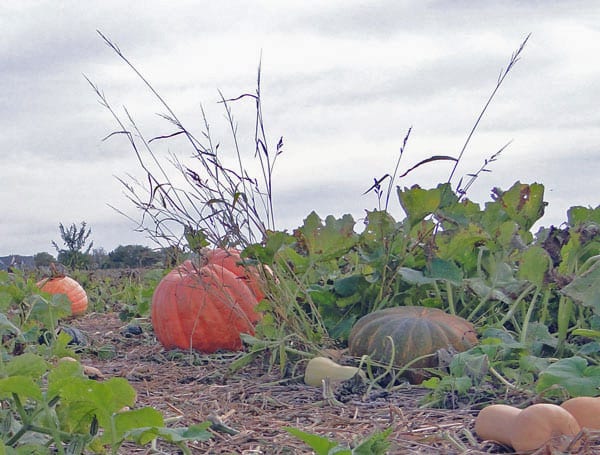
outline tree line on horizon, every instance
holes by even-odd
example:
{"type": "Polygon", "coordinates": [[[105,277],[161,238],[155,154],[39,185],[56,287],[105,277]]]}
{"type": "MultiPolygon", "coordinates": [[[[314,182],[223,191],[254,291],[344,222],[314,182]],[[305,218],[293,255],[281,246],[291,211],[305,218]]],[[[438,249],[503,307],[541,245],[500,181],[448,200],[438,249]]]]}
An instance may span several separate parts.
{"type": "Polygon", "coordinates": [[[108,253],[102,248],[94,249],[88,253],[77,254],[77,260],[73,267],[70,256],[59,253],[57,257],[47,252],[38,252],[32,256],[20,255],[11,255],[0,257],[0,270],[40,268],[47,267],[54,263],[59,263],[70,269],[101,269],[124,268],[139,268],[159,266],[164,267],[172,264],[172,253],[171,248],[161,248],[156,250],[140,245],[120,245],[108,253]]]}
{"type": "Polygon", "coordinates": [[[51,241],[57,252],[56,257],[47,252],[39,252],[32,256],[14,255],[0,257],[0,269],[24,269],[48,267],[52,264],[61,264],[68,270],[126,268],[137,268],[158,266],[167,267],[175,265],[181,251],[174,251],[174,247],[154,249],[141,245],[120,245],[112,251],[107,253],[103,248],[93,248],[93,243],[90,239],[91,229],[83,221],[79,227],[74,223],[67,227],[60,223],[59,228],[60,234],[64,247],[59,246],[57,242],[51,241]]]}

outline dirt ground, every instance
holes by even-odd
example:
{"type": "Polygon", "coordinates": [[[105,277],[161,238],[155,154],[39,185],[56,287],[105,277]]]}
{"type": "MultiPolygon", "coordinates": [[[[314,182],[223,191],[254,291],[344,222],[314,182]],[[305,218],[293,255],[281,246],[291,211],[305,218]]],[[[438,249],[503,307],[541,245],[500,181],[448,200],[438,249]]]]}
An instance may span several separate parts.
{"type": "MultiPolygon", "coordinates": [[[[207,356],[182,352],[165,352],[155,339],[149,321],[137,321],[141,331],[132,330],[114,314],[92,313],[68,322],[69,326],[80,329],[88,341],[80,353],[82,363],[99,369],[105,377],[124,377],[138,391],[137,407],[151,406],[161,411],[173,426],[186,426],[210,420],[216,423],[210,430],[214,436],[208,441],[189,444],[192,452],[199,454],[238,454],[243,455],[314,454],[307,445],[285,431],[283,427],[293,427],[349,445],[362,440],[376,431],[392,427],[390,454],[471,454],[512,453],[505,448],[493,443],[480,441],[474,434],[473,427],[477,411],[472,409],[443,410],[419,408],[419,402],[427,390],[412,385],[388,394],[377,392],[364,399],[362,394],[338,396],[343,403],[333,403],[323,399],[322,390],[303,384],[300,371],[283,380],[276,372],[270,372],[261,359],[233,374],[229,373],[229,365],[241,354],[226,353],[207,356]]],[[[575,453],[600,454],[600,439],[589,437],[575,453]]],[[[119,453],[128,454],[155,453],[152,448],[127,445],[119,453]]],[[[159,442],[156,448],[166,455],[180,453],[175,446],[159,442]]],[[[545,448],[543,454],[557,453],[545,448]]]]}

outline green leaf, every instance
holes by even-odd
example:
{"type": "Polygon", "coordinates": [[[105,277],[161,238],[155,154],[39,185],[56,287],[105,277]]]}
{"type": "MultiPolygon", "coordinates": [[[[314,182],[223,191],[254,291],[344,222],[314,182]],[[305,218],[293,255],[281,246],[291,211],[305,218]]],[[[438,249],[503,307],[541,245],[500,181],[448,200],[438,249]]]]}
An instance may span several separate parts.
{"type": "Polygon", "coordinates": [[[561,261],[558,265],[558,272],[562,274],[571,274],[578,268],[582,247],[581,234],[573,230],[570,230],[567,243],[562,246],[560,253],[561,261]]]}
{"type": "Polygon", "coordinates": [[[351,295],[347,297],[341,297],[336,300],[336,306],[339,308],[344,309],[350,306],[352,306],[359,303],[363,301],[363,297],[358,293],[351,295]]]}
{"type": "Polygon", "coordinates": [[[410,284],[415,285],[422,285],[435,283],[435,279],[424,275],[422,271],[412,269],[404,267],[398,269],[398,273],[403,280],[410,284]]]}
{"type": "Polygon", "coordinates": [[[420,385],[422,387],[427,388],[425,389],[435,390],[437,389],[441,381],[442,380],[438,377],[435,376],[424,380],[420,385]]]}
{"type": "MultiPolygon", "coordinates": [[[[6,447],[6,455],[48,455],[48,448],[43,445],[45,441],[40,437],[34,442],[28,442],[18,446],[18,448],[6,447]]],[[[25,439],[30,439],[28,438],[22,438],[25,439]]]]}
{"type": "Polygon", "coordinates": [[[576,352],[576,354],[584,356],[596,355],[600,353],[600,343],[596,341],[588,343],[587,343],[579,347],[579,348],[576,352]]]}
{"type": "Polygon", "coordinates": [[[206,430],[210,426],[210,422],[178,428],[154,427],[145,427],[133,429],[125,434],[125,439],[130,440],[142,445],[147,443],[155,439],[160,438],[168,442],[177,443],[185,441],[205,441],[211,439],[213,434],[206,430]]]}
{"type": "Polygon", "coordinates": [[[336,297],[333,293],[326,289],[320,287],[314,286],[307,290],[312,300],[317,306],[319,309],[319,313],[323,316],[327,316],[331,314],[335,315],[337,318],[338,314],[336,303],[336,297]]]}
{"type": "Polygon", "coordinates": [[[549,346],[553,348],[556,348],[558,344],[558,339],[550,333],[547,326],[539,322],[530,322],[527,332],[525,343],[531,347],[531,351],[535,354],[541,354],[544,346],[549,346]]]}
{"type": "Polygon", "coordinates": [[[357,318],[356,313],[345,317],[344,319],[334,321],[329,319],[324,321],[326,325],[329,334],[332,338],[337,340],[346,341],[353,326],[357,318]]]}
{"type": "Polygon", "coordinates": [[[487,245],[495,250],[501,250],[505,252],[509,252],[515,249],[516,242],[519,237],[519,226],[514,220],[508,220],[501,223],[490,232],[491,236],[495,241],[494,243],[497,244],[497,249],[490,241],[487,245]]]}
{"type": "Polygon", "coordinates": [[[48,385],[47,396],[50,398],[61,395],[62,388],[76,378],[81,380],[85,380],[83,373],[83,367],[79,362],[65,361],[59,361],[55,367],[48,373],[48,385]]]}
{"type": "Polygon", "coordinates": [[[465,199],[459,203],[458,202],[439,209],[438,212],[441,216],[442,225],[445,231],[455,229],[458,227],[466,227],[469,223],[474,222],[480,219],[482,213],[479,205],[469,200],[465,199]]]}
{"type": "Polygon", "coordinates": [[[190,425],[190,426],[186,428],[182,428],[180,433],[181,437],[187,440],[204,441],[212,438],[212,433],[205,431],[211,426],[211,422],[206,421],[199,424],[190,425]]]}
{"type": "Polygon", "coordinates": [[[228,369],[232,372],[236,372],[252,363],[258,355],[261,349],[253,350],[247,353],[242,356],[237,358],[232,362],[230,364],[228,369]]]}
{"type": "MultiPolygon", "coordinates": [[[[283,427],[286,431],[304,442],[315,451],[316,455],[329,455],[333,449],[340,445],[336,442],[321,436],[301,431],[301,430],[291,427],[283,427]]],[[[348,449],[347,454],[350,455],[351,453],[348,449]]],[[[336,451],[335,453],[345,453],[336,451]]]]}
{"type": "Polygon", "coordinates": [[[184,228],[184,236],[187,242],[190,251],[200,252],[203,247],[209,246],[209,241],[208,243],[207,237],[203,229],[194,229],[193,227],[185,225],[184,228]]]}
{"type": "Polygon", "coordinates": [[[294,243],[296,239],[291,235],[285,232],[279,231],[268,231],[263,244],[254,244],[250,245],[244,249],[241,255],[242,258],[251,258],[256,259],[263,264],[272,265],[276,254],[283,249],[294,243]]]}
{"type": "Polygon", "coordinates": [[[391,444],[387,439],[391,433],[392,429],[391,426],[385,430],[380,432],[376,432],[363,441],[352,450],[352,455],[385,455],[391,444]]]}
{"type": "Polygon", "coordinates": [[[491,237],[496,238],[500,236],[504,239],[508,226],[511,226],[511,236],[514,231],[515,221],[511,220],[503,209],[501,204],[496,201],[486,203],[480,217],[479,224],[489,233],[491,237]]]}
{"type": "Polygon", "coordinates": [[[39,386],[35,383],[31,377],[27,376],[11,376],[7,378],[0,379],[0,398],[7,398],[14,394],[16,394],[22,397],[30,398],[37,401],[43,400],[42,392],[39,386]]]}
{"type": "Polygon", "coordinates": [[[517,181],[510,189],[504,192],[498,189],[493,190],[497,197],[495,202],[511,219],[517,222],[523,231],[529,231],[537,221],[541,218],[544,213],[544,208],[546,204],[543,199],[544,188],[542,184],[532,183],[534,184],[523,184],[517,181]]]}
{"type": "Polygon", "coordinates": [[[437,381],[428,381],[427,388],[435,389],[443,391],[454,392],[460,394],[464,394],[468,392],[471,388],[473,384],[471,378],[467,376],[453,377],[455,376],[445,376],[437,381]]]}
{"type": "MultiPolygon", "coordinates": [[[[312,260],[308,257],[300,254],[291,247],[286,247],[278,250],[274,258],[274,267],[280,267],[286,274],[289,268],[297,275],[299,276],[306,272],[309,268],[312,260]]],[[[275,268],[275,272],[277,272],[277,268],[275,268]]]]}
{"type": "Polygon", "coordinates": [[[21,333],[21,330],[10,321],[4,313],[0,313],[0,333],[10,333],[18,335],[21,333]]]}
{"type": "Polygon", "coordinates": [[[591,307],[596,314],[600,314],[600,260],[591,266],[588,270],[574,279],[566,286],[562,288],[561,292],[572,299],[572,300],[585,306],[591,307]]]}
{"type": "MultiPolygon", "coordinates": [[[[113,418],[115,432],[118,439],[124,438],[125,434],[132,430],[147,427],[160,427],[164,426],[164,420],[162,414],[155,409],[148,407],[137,409],[116,413],[113,418]]],[[[140,444],[146,444],[156,437],[154,437],[145,440],[140,434],[140,439],[136,441],[140,444]]]]}
{"type": "Polygon", "coordinates": [[[5,366],[5,373],[9,376],[23,375],[38,379],[48,370],[48,363],[41,357],[32,353],[26,353],[15,357],[8,362],[5,366]]]}
{"type": "Polygon", "coordinates": [[[434,258],[431,262],[431,270],[430,275],[432,278],[444,280],[458,285],[461,284],[463,276],[461,269],[453,262],[449,260],[445,260],[437,258],[434,258]]]}
{"type": "Polygon", "coordinates": [[[438,256],[442,259],[457,263],[467,270],[471,270],[475,268],[478,260],[478,246],[483,245],[490,239],[489,234],[483,230],[483,228],[475,224],[469,224],[466,228],[462,228],[451,234],[450,236],[438,235],[436,240],[438,251],[438,256]]]}
{"type": "Polygon", "coordinates": [[[336,293],[341,297],[348,297],[359,292],[362,288],[368,284],[363,275],[359,275],[357,274],[335,280],[333,286],[336,293]]]}
{"type": "Polygon", "coordinates": [[[91,416],[96,415],[99,425],[106,430],[102,438],[105,442],[114,443],[117,435],[111,428],[113,414],[125,407],[131,407],[135,404],[136,393],[132,386],[123,378],[112,378],[102,383],[84,378],[75,378],[61,386],[61,412],[65,414],[68,421],[80,422],[85,427],[89,422],[91,416]]]}
{"type": "Polygon", "coordinates": [[[544,286],[545,277],[552,264],[551,258],[546,251],[541,247],[536,245],[530,247],[523,252],[521,256],[517,277],[520,279],[527,280],[534,284],[540,288],[544,286]]]}
{"type": "Polygon", "coordinates": [[[465,376],[473,379],[477,382],[480,382],[483,377],[488,373],[489,366],[488,355],[479,353],[477,351],[471,352],[467,351],[456,354],[452,359],[450,366],[450,373],[456,377],[461,377],[465,376]]]}
{"type": "Polygon", "coordinates": [[[600,225],[600,205],[594,209],[588,207],[576,206],[572,206],[567,212],[567,217],[569,226],[576,228],[584,224],[593,222],[600,225]]]}
{"type": "Polygon", "coordinates": [[[375,210],[373,211],[368,211],[365,221],[365,227],[363,231],[360,235],[361,246],[368,252],[380,252],[384,245],[392,239],[400,227],[396,221],[388,212],[384,211],[375,210]]]}
{"type": "Polygon", "coordinates": [[[600,395],[600,366],[589,366],[586,360],[581,357],[575,356],[570,358],[560,359],[555,363],[550,365],[547,369],[541,372],[535,388],[539,392],[546,391],[551,387],[557,385],[563,387],[572,397],[579,396],[596,396],[600,395]]]}
{"type": "Polygon", "coordinates": [[[42,326],[49,329],[56,327],[59,319],[67,317],[71,315],[71,303],[65,294],[56,294],[52,295],[44,293],[43,294],[48,296],[48,300],[41,295],[30,295],[28,303],[31,307],[29,318],[32,320],[40,322],[42,326]]]}
{"type": "Polygon", "coordinates": [[[440,206],[442,199],[442,193],[444,189],[440,187],[433,189],[423,189],[417,185],[410,188],[405,188],[402,190],[399,186],[397,189],[399,199],[402,207],[407,215],[407,219],[410,227],[417,225],[427,217],[435,212],[440,206]]]}
{"type": "Polygon", "coordinates": [[[73,350],[69,344],[72,341],[73,337],[65,331],[61,330],[56,337],[51,345],[51,351],[53,356],[58,358],[67,357],[73,357],[75,354],[73,350]]]}
{"type": "Polygon", "coordinates": [[[306,249],[310,256],[320,256],[324,259],[336,257],[345,252],[355,245],[358,240],[358,236],[354,231],[354,227],[355,223],[351,215],[347,214],[341,218],[337,219],[331,215],[326,217],[324,224],[317,214],[313,210],[304,221],[303,226],[297,229],[295,233],[299,240],[306,249]]]}
{"type": "Polygon", "coordinates": [[[532,372],[536,374],[543,370],[547,369],[550,364],[549,359],[530,355],[522,355],[519,359],[519,368],[524,372],[532,372]]]}
{"type": "Polygon", "coordinates": [[[512,299],[507,295],[499,289],[493,288],[489,286],[483,279],[479,278],[471,278],[464,280],[470,290],[472,291],[480,298],[497,300],[507,304],[512,304],[512,299]]]}

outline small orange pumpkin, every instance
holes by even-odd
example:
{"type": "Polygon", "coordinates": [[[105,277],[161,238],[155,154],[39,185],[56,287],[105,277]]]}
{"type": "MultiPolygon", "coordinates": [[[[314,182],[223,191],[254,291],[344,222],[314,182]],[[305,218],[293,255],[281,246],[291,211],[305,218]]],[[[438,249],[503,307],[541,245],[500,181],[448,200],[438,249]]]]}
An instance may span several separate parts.
{"type": "Polygon", "coordinates": [[[206,353],[211,353],[220,349],[229,350],[240,350],[243,346],[240,337],[241,333],[254,334],[254,325],[262,316],[253,310],[258,302],[256,297],[245,281],[226,268],[210,262],[202,267],[196,267],[189,259],[165,276],[156,288],[152,299],[151,318],[155,334],[160,343],[167,349],[179,348],[184,349],[194,349],[206,353]]]}
{"type": "Polygon", "coordinates": [[[37,283],[38,287],[43,291],[52,294],[65,294],[71,303],[71,311],[72,315],[79,315],[84,313],[88,306],[88,298],[86,292],[76,280],[66,276],[57,275],[42,280],[37,283]]]}

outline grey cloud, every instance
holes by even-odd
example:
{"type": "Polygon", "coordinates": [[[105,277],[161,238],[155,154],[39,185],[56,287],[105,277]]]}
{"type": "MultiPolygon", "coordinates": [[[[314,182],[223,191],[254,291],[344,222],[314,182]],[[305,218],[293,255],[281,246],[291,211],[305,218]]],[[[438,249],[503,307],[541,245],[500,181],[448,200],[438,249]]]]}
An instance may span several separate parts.
{"type": "Polygon", "coordinates": [[[485,2],[436,0],[419,2],[389,0],[376,2],[358,1],[326,6],[320,3],[320,8],[307,9],[303,14],[288,19],[287,26],[304,30],[309,30],[326,37],[339,36],[359,39],[370,37],[390,37],[405,34],[435,35],[452,39],[453,34],[469,32],[474,34],[478,31],[484,32],[488,30],[491,23],[503,30],[512,29],[519,24],[528,24],[532,27],[537,23],[560,16],[567,17],[576,17],[594,24],[593,16],[599,14],[593,2],[585,1],[567,2],[529,2],[515,1],[485,2]]]}
{"type": "MultiPolygon", "coordinates": [[[[250,52],[263,50],[263,92],[268,130],[274,142],[283,134],[286,144],[282,177],[277,182],[276,206],[284,226],[297,226],[312,208],[322,214],[362,213],[376,201],[360,196],[376,174],[389,169],[408,127],[413,125],[405,166],[433,153],[456,153],[488,95],[502,66],[527,32],[534,31],[531,42],[482,123],[465,164],[468,171],[509,139],[516,139],[489,177],[476,184],[485,201],[492,186],[509,186],[514,180],[546,182],[552,211],[556,201],[576,200],[585,192],[590,201],[598,193],[594,187],[600,136],[596,94],[600,92],[594,59],[565,44],[570,33],[584,32],[592,39],[599,19],[595,2],[368,2],[348,1],[331,2],[243,2],[95,2],[36,2],[33,7],[0,8],[0,27],[4,32],[0,50],[0,85],[5,88],[0,94],[0,181],[11,182],[2,199],[14,201],[14,218],[0,227],[0,249],[20,254],[49,249],[45,245],[58,236],[58,222],[88,220],[99,245],[111,249],[122,243],[147,243],[105,207],[106,202],[126,209],[129,205],[116,189],[111,175],[137,171],[135,160],[116,160],[133,153],[122,139],[100,142],[116,125],[99,104],[81,73],[96,81],[119,111],[125,103],[148,136],[172,131],[154,115],[161,111],[138,81],[94,32],[100,28],[143,70],[194,133],[200,130],[199,104],[204,103],[218,138],[226,135],[216,89],[223,88],[227,97],[254,90],[255,66],[246,74],[250,52]],[[35,186],[23,194],[22,182],[9,179],[18,161],[30,169],[53,169],[58,200],[47,187],[35,186]],[[62,175],[58,164],[84,162],[99,172],[95,177],[84,170],[62,175]],[[431,45],[436,55],[403,61],[419,42],[431,45]],[[82,193],[100,195],[97,205],[81,206],[82,193]],[[46,206],[55,208],[54,220],[47,220],[46,206]],[[583,175],[585,190],[574,187],[583,175]],[[371,59],[370,46],[380,54],[371,59]],[[567,63],[581,67],[564,68],[567,63]],[[380,53],[390,52],[387,60],[380,53]]],[[[252,135],[251,109],[245,104],[234,104],[233,108],[242,133],[252,135]]],[[[436,174],[423,169],[413,177],[426,182],[436,174]]],[[[176,142],[169,142],[164,149],[186,151],[176,142]]]]}

